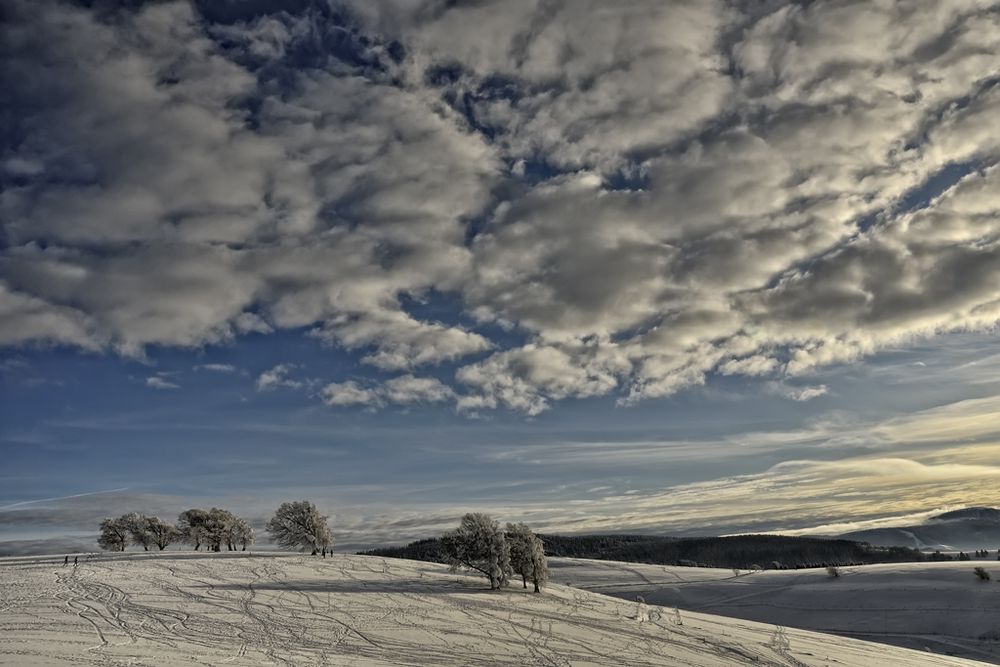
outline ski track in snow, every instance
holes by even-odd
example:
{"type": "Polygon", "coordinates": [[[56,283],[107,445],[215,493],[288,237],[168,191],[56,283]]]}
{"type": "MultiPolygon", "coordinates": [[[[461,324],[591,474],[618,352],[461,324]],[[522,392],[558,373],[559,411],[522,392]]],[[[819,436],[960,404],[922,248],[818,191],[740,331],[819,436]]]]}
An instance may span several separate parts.
{"type": "MultiPolygon", "coordinates": [[[[482,580],[453,573],[435,564],[359,556],[316,557],[250,554],[161,554],[86,559],[77,566],[63,566],[61,559],[0,559],[0,665],[279,665],[493,665],[566,667],[580,665],[784,666],[887,665],[972,665],[967,661],[787,628],[787,647],[775,639],[775,626],[647,605],[555,584],[538,596],[514,586],[503,591],[489,591],[482,580]]],[[[641,570],[628,566],[630,576],[647,586],[658,585],[641,570]]],[[[668,573],[671,586],[687,581],[680,573],[668,573]]]]}

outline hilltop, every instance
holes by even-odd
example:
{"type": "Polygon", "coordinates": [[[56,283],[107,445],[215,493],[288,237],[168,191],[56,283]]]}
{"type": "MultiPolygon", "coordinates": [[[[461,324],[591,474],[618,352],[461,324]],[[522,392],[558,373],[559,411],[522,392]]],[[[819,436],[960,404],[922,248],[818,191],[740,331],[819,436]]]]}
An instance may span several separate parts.
{"type": "Polygon", "coordinates": [[[197,664],[260,665],[512,665],[625,665],[635,666],[672,665],[687,667],[865,665],[957,667],[976,663],[829,635],[625,601],[562,585],[552,585],[537,596],[516,587],[490,592],[481,580],[451,573],[438,564],[360,556],[317,557],[228,554],[142,554],[115,559],[85,560],[77,567],[62,565],[62,559],[0,559],[0,664],[16,664],[20,667],[107,664],[147,664],[162,667],[197,664]]]}

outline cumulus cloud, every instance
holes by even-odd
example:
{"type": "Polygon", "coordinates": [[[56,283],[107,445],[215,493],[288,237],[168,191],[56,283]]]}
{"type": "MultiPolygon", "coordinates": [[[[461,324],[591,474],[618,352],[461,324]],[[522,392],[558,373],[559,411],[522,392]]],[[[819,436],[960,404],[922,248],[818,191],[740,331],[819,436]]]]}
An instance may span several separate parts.
{"type": "MultiPolygon", "coordinates": [[[[17,2],[11,9],[12,28],[4,48],[5,80],[24,93],[9,104],[22,111],[8,159],[40,165],[5,187],[0,202],[8,250],[0,258],[0,303],[17,324],[4,325],[0,343],[47,341],[139,354],[147,344],[193,346],[226,341],[238,335],[327,322],[334,338],[344,318],[365,318],[376,312],[410,325],[400,313],[399,295],[455,285],[469,262],[461,220],[487,203],[497,163],[483,139],[467,132],[419,91],[391,85],[391,76],[273,63],[276,79],[288,76],[292,90],[253,72],[213,39],[193,7],[185,2],[161,3],[107,15],[53,2],[17,2]]],[[[399,366],[456,356],[485,347],[484,339],[437,324],[412,323],[409,333],[387,335],[386,348],[372,357],[399,366]],[[440,335],[452,343],[466,335],[471,341],[428,356],[419,340],[440,335]]],[[[309,40],[304,24],[288,35],[309,40]]],[[[354,336],[344,333],[345,345],[354,346],[354,336]]]]}
{"type": "Polygon", "coordinates": [[[420,403],[433,403],[446,401],[454,397],[451,389],[435,378],[417,377],[410,375],[406,375],[389,380],[385,383],[384,394],[387,400],[393,403],[403,404],[420,403]]]}
{"type": "Polygon", "coordinates": [[[409,374],[393,378],[381,384],[365,386],[354,381],[336,382],[326,385],[321,392],[324,402],[329,405],[338,407],[361,406],[372,408],[380,408],[387,404],[407,405],[421,403],[440,403],[454,399],[454,393],[451,388],[435,378],[415,376],[409,374]]]}
{"type": "Polygon", "coordinates": [[[275,366],[259,375],[256,382],[257,391],[269,391],[283,387],[294,389],[300,388],[304,385],[302,381],[292,379],[287,376],[299,367],[298,365],[290,363],[283,363],[275,366]]]}
{"type": "Polygon", "coordinates": [[[380,397],[378,392],[363,387],[352,380],[340,383],[330,383],[323,388],[322,393],[325,403],[332,406],[353,406],[357,405],[376,406],[380,404],[380,397]]]}
{"type": "Polygon", "coordinates": [[[378,311],[337,316],[327,321],[323,329],[315,331],[313,335],[329,342],[336,342],[350,350],[373,345],[376,350],[362,357],[361,361],[383,370],[402,370],[419,365],[456,359],[491,348],[490,342],[481,335],[456,327],[449,327],[440,323],[419,321],[401,311],[382,310],[378,311]]]}
{"type": "MultiPolygon", "coordinates": [[[[991,0],[849,3],[632,2],[617,8],[594,2],[484,1],[471,4],[344,2],[342,14],[263,12],[221,25],[181,0],[102,12],[54,1],[12,3],[0,67],[14,124],[3,146],[0,209],[5,241],[0,258],[0,345],[59,344],[140,356],[147,345],[197,346],[298,327],[381,371],[415,374],[426,364],[455,364],[455,386],[424,393],[422,401],[454,401],[466,413],[502,407],[534,415],[567,398],[615,395],[623,405],[700,385],[714,374],[762,377],[764,385],[952,330],[988,330],[1000,321],[998,208],[1000,13],[991,0]],[[406,304],[430,294],[448,294],[453,312],[428,318],[406,304]],[[518,335],[490,340],[496,325],[518,335]]],[[[332,404],[405,403],[405,389],[345,382],[323,395],[332,404]]],[[[802,401],[821,395],[819,384],[788,397],[802,401]]]]}

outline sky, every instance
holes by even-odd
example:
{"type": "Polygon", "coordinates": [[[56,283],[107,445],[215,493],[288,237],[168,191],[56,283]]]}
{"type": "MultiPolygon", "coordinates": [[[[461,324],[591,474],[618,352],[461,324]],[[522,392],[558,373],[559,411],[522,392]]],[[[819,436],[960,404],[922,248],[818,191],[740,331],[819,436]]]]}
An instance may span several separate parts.
{"type": "Polygon", "coordinates": [[[356,0],[10,1],[0,11],[0,467],[0,552],[48,551],[91,544],[100,517],[135,510],[171,517],[187,507],[222,505],[261,524],[279,502],[310,498],[329,516],[341,549],[438,535],[471,509],[552,532],[653,532],[678,535],[765,531],[821,534],[918,519],[960,506],[1000,504],[1000,43],[1000,3],[993,0],[819,1],[356,0]]]}

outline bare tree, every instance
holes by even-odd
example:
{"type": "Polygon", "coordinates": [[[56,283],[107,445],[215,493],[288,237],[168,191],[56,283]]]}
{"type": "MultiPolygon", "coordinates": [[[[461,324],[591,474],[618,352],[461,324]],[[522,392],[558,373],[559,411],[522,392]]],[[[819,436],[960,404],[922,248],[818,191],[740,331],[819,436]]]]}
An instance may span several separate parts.
{"type": "Polygon", "coordinates": [[[442,536],[442,545],[453,569],[465,568],[479,572],[488,578],[491,590],[500,588],[508,583],[511,572],[509,546],[505,536],[498,523],[489,516],[482,513],[467,513],[462,519],[459,528],[442,536]]]}
{"type": "Polygon", "coordinates": [[[107,518],[102,521],[100,525],[100,534],[98,538],[98,544],[102,549],[112,551],[125,551],[131,537],[129,524],[124,517],[118,517],[116,518],[107,518]]]}
{"type": "Polygon", "coordinates": [[[286,502],[280,506],[266,525],[266,529],[274,542],[280,546],[288,548],[310,549],[315,556],[320,550],[329,548],[333,541],[327,517],[320,514],[317,508],[309,501],[286,502]]]}
{"type": "Polygon", "coordinates": [[[516,524],[508,523],[506,527],[506,537],[509,545],[511,569],[521,576],[523,587],[527,589],[527,581],[531,580],[533,584],[535,593],[540,592],[540,586],[548,580],[548,568],[542,540],[535,535],[528,526],[522,523],[516,524]]]}

